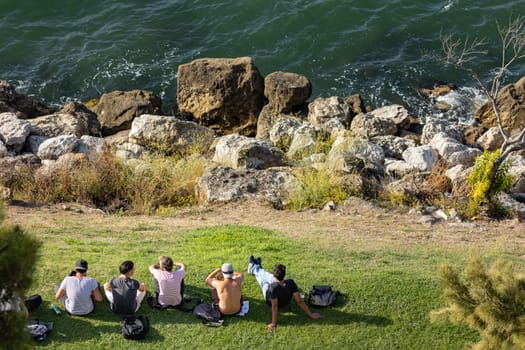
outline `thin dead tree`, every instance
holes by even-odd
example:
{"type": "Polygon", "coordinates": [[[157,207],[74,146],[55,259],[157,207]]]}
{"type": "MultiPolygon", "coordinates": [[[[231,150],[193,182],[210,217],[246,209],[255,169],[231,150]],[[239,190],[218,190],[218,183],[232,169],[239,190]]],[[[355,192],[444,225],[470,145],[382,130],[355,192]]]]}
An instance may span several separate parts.
{"type": "MultiPolygon", "coordinates": [[[[459,39],[451,34],[441,34],[441,43],[444,56],[440,58],[444,64],[453,66],[459,69],[466,71],[478,84],[487,99],[496,118],[499,131],[504,140],[500,148],[500,156],[495,160],[492,168],[492,172],[489,176],[491,185],[502,162],[503,163],[510,153],[522,149],[525,145],[525,128],[518,133],[512,135],[510,130],[504,130],[500,109],[498,103],[498,95],[502,87],[501,85],[504,76],[509,70],[510,66],[525,58],[525,15],[514,18],[510,18],[507,25],[502,25],[496,21],[498,31],[501,41],[501,61],[500,65],[496,70],[491,82],[487,84],[483,82],[479,75],[470,65],[470,64],[482,55],[487,55],[488,51],[485,48],[488,42],[485,38],[463,39],[459,39]]],[[[488,194],[490,189],[486,189],[488,194]]]]}

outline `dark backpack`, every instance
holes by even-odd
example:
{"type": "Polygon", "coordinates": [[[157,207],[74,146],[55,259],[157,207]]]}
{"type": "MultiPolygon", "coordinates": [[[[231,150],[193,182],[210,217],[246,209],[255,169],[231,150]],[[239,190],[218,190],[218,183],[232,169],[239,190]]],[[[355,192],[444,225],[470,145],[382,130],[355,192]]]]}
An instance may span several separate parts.
{"type": "Polygon", "coordinates": [[[194,308],[193,313],[195,317],[202,320],[205,325],[214,326],[220,326],[223,324],[223,320],[221,318],[221,314],[217,307],[217,306],[209,304],[199,304],[194,308]]]}
{"type": "Polygon", "coordinates": [[[328,285],[314,285],[310,290],[308,298],[308,303],[312,306],[320,308],[330,306],[334,304],[338,295],[340,294],[339,291],[333,291],[332,286],[328,285]]]}
{"type": "Polygon", "coordinates": [[[149,320],[147,316],[143,316],[139,315],[140,316],[132,316],[124,317],[122,324],[122,334],[124,338],[129,339],[137,340],[144,339],[149,329],[149,320]]]}
{"type": "Polygon", "coordinates": [[[24,299],[24,303],[28,311],[30,311],[30,312],[35,310],[41,305],[42,301],[42,299],[40,295],[38,294],[34,294],[24,299]]]}

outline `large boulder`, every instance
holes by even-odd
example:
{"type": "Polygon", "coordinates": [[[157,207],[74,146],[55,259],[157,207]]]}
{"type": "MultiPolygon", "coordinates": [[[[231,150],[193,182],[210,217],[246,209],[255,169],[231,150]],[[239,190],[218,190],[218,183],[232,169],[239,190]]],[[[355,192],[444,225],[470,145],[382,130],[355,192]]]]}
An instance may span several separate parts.
{"type": "Polygon", "coordinates": [[[83,104],[75,101],[70,101],[63,106],[58,113],[68,114],[73,116],[86,126],[86,128],[91,136],[99,137],[102,136],[100,123],[96,114],[83,104]]]}
{"type": "Polygon", "coordinates": [[[269,140],[276,146],[284,151],[288,150],[292,142],[295,132],[302,126],[304,122],[298,118],[292,117],[285,117],[285,116],[278,118],[272,127],[269,133],[269,140]]]}
{"type": "Polygon", "coordinates": [[[288,113],[295,107],[302,106],[310,96],[312,92],[312,84],[306,77],[298,74],[278,71],[267,75],[264,80],[264,93],[268,100],[268,103],[275,112],[282,113],[288,113]]]}
{"type": "Polygon", "coordinates": [[[290,168],[272,168],[263,170],[245,169],[234,169],[230,167],[216,166],[207,169],[203,176],[197,179],[195,190],[197,199],[200,204],[223,203],[245,200],[256,200],[270,203],[276,208],[282,209],[285,206],[288,193],[297,186],[297,180],[291,173],[290,168]]]}
{"type": "Polygon", "coordinates": [[[494,151],[498,149],[503,145],[504,139],[498,127],[492,127],[480,136],[476,141],[483,150],[494,151]]]}
{"type": "Polygon", "coordinates": [[[263,169],[271,167],[284,165],[284,155],[283,151],[276,147],[269,141],[248,137],[237,134],[232,134],[220,137],[217,141],[215,147],[215,153],[212,160],[222,165],[232,167],[236,169],[244,168],[263,169]]]}
{"type": "Polygon", "coordinates": [[[130,129],[133,119],[144,114],[161,114],[162,102],[160,98],[151,92],[143,90],[134,90],[130,91],[114,91],[109,93],[103,94],[98,102],[91,110],[97,114],[101,128],[102,136],[108,136],[123,130],[130,129]]]}
{"type": "Polygon", "coordinates": [[[318,98],[311,102],[308,107],[309,112],[308,113],[307,119],[312,125],[325,131],[331,133],[341,130],[348,129],[354,115],[353,112],[343,98],[336,96],[325,98],[318,98]]]}
{"type": "Polygon", "coordinates": [[[410,119],[407,109],[400,105],[391,105],[379,108],[367,113],[362,113],[355,116],[352,121],[351,125],[351,129],[354,134],[361,137],[371,138],[377,136],[396,135],[400,129],[404,129],[410,125],[410,119]]]}
{"type": "Polygon", "coordinates": [[[352,137],[341,136],[336,139],[332,145],[327,157],[327,162],[330,168],[345,172],[350,172],[356,169],[356,163],[358,167],[361,162],[365,168],[380,174],[384,172],[384,162],[385,158],[383,149],[379,146],[369,141],[352,137]]]}
{"type": "Polygon", "coordinates": [[[129,134],[130,141],[141,145],[151,149],[163,151],[170,153],[206,153],[213,141],[214,131],[208,128],[201,126],[194,122],[180,120],[171,116],[164,116],[145,114],[134,119],[129,134]]]}
{"type": "Polygon", "coordinates": [[[463,143],[464,136],[464,132],[463,128],[455,124],[450,123],[446,120],[440,120],[433,118],[428,118],[422,130],[421,141],[420,139],[421,144],[428,144],[436,134],[441,133],[445,133],[449,137],[453,138],[458,142],[463,143]]]}
{"type": "Polygon", "coordinates": [[[319,148],[318,143],[320,142],[318,130],[308,123],[304,123],[296,129],[293,135],[291,143],[286,154],[291,159],[302,159],[314,153],[319,148]]]}
{"type": "MultiPolygon", "coordinates": [[[[500,113],[503,128],[513,131],[518,131],[525,128],[525,76],[513,84],[510,84],[501,89],[496,98],[496,102],[500,113]]],[[[497,119],[494,113],[491,102],[487,102],[477,111],[475,117],[484,127],[489,128],[497,126],[497,119]]]]}
{"type": "Polygon", "coordinates": [[[43,141],[38,148],[37,155],[40,159],[45,160],[56,160],[62,156],[68,153],[72,153],[75,148],[76,148],[78,140],[75,135],[62,135],[55,137],[49,138],[43,141]]]}
{"type": "Polygon", "coordinates": [[[198,59],[178,67],[177,90],[177,102],[179,109],[182,113],[190,113],[200,124],[211,128],[221,135],[233,133],[237,133],[248,136],[256,135],[257,119],[264,102],[264,79],[249,56],[231,59],[225,58],[208,58],[198,59]]]}
{"type": "Polygon", "coordinates": [[[108,151],[109,151],[109,146],[105,139],[103,138],[86,135],[83,135],[78,141],[75,149],[74,150],[75,153],[81,153],[85,155],[89,158],[97,158],[101,155],[108,151]]]}
{"type": "Polygon", "coordinates": [[[50,137],[54,137],[62,135],[67,135],[72,134],[79,138],[83,135],[89,134],[88,124],[82,120],[70,114],[58,113],[42,116],[27,120],[31,126],[31,135],[50,137]]]}
{"type": "Polygon", "coordinates": [[[22,120],[18,118],[16,114],[9,112],[4,113],[0,113],[0,139],[5,145],[8,149],[18,153],[23,147],[26,140],[30,133],[30,124],[26,120],[22,120]]]}
{"type": "Polygon", "coordinates": [[[410,168],[423,172],[429,172],[434,166],[438,160],[439,156],[437,152],[431,147],[427,145],[423,145],[425,146],[410,147],[405,150],[402,155],[404,161],[409,164],[410,168]]]}
{"type": "Polygon", "coordinates": [[[432,147],[445,159],[452,165],[462,164],[468,166],[473,165],[477,156],[481,155],[482,152],[476,148],[471,148],[459,142],[455,139],[442,132],[440,132],[433,137],[429,144],[432,147]]]}
{"type": "Polygon", "coordinates": [[[0,113],[5,112],[9,112],[16,113],[19,117],[24,119],[53,113],[53,109],[35,100],[31,97],[26,95],[17,93],[14,87],[5,80],[0,80],[0,113]]]}

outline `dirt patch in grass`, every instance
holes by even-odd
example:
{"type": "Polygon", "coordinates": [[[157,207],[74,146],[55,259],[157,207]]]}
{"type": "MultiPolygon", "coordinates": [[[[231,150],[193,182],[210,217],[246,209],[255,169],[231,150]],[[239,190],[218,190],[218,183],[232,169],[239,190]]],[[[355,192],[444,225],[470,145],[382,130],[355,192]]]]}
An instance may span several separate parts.
{"type": "Polygon", "coordinates": [[[153,229],[157,231],[170,232],[208,226],[233,224],[246,225],[274,230],[294,239],[316,242],[321,246],[337,246],[358,250],[362,248],[368,249],[372,246],[423,244],[456,247],[502,249],[519,252],[525,245],[525,224],[516,220],[460,222],[454,221],[443,221],[430,225],[419,223],[420,215],[382,208],[356,198],[347,202],[346,205],[330,212],[318,210],[296,211],[277,210],[265,204],[251,202],[235,203],[180,209],[169,213],[169,216],[140,216],[108,215],[94,209],[74,204],[65,204],[32,206],[22,203],[16,203],[6,206],[6,219],[8,223],[20,225],[28,230],[34,227],[62,227],[66,225],[92,225],[110,231],[120,232],[153,229]]]}

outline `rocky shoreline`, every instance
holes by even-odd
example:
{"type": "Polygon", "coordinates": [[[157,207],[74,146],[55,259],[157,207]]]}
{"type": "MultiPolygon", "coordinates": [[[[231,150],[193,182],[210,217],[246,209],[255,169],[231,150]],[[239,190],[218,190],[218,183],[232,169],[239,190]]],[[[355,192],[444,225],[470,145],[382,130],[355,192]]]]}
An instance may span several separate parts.
{"type": "MultiPolygon", "coordinates": [[[[328,169],[354,192],[372,198],[382,191],[393,192],[416,198],[433,192],[464,199],[468,189],[466,181],[476,158],[485,150],[496,150],[503,142],[489,105],[483,105],[476,114],[477,125],[463,125],[437,119],[411,115],[403,105],[392,105],[374,109],[366,106],[359,95],[317,98],[309,103],[312,87],[307,77],[287,72],[274,72],[263,78],[250,57],[232,58],[199,59],[179,66],[177,86],[177,106],[171,115],[162,115],[162,99],[151,92],[142,90],[110,92],[89,103],[69,102],[57,111],[28,96],[17,93],[12,85],[0,80],[0,179],[13,177],[17,166],[31,164],[36,171],[71,166],[71,160],[81,157],[96,157],[109,149],[125,161],[135,161],[152,152],[198,154],[209,159],[212,164],[196,182],[195,192],[200,204],[237,201],[248,199],[268,201],[278,208],[286,206],[286,195],[297,183],[292,169],[299,164],[328,169]]],[[[525,77],[502,89],[497,99],[503,117],[503,126],[512,133],[525,128],[525,77]]],[[[514,178],[513,186],[505,201],[517,214],[525,213],[523,202],[525,190],[525,150],[513,153],[510,171],[514,178]]],[[[425,92],[431,100],[454,87],[437,86],[425,92]]],[[[4,188],[5,197],[9,198],[9,188],[4,188]]]]}

